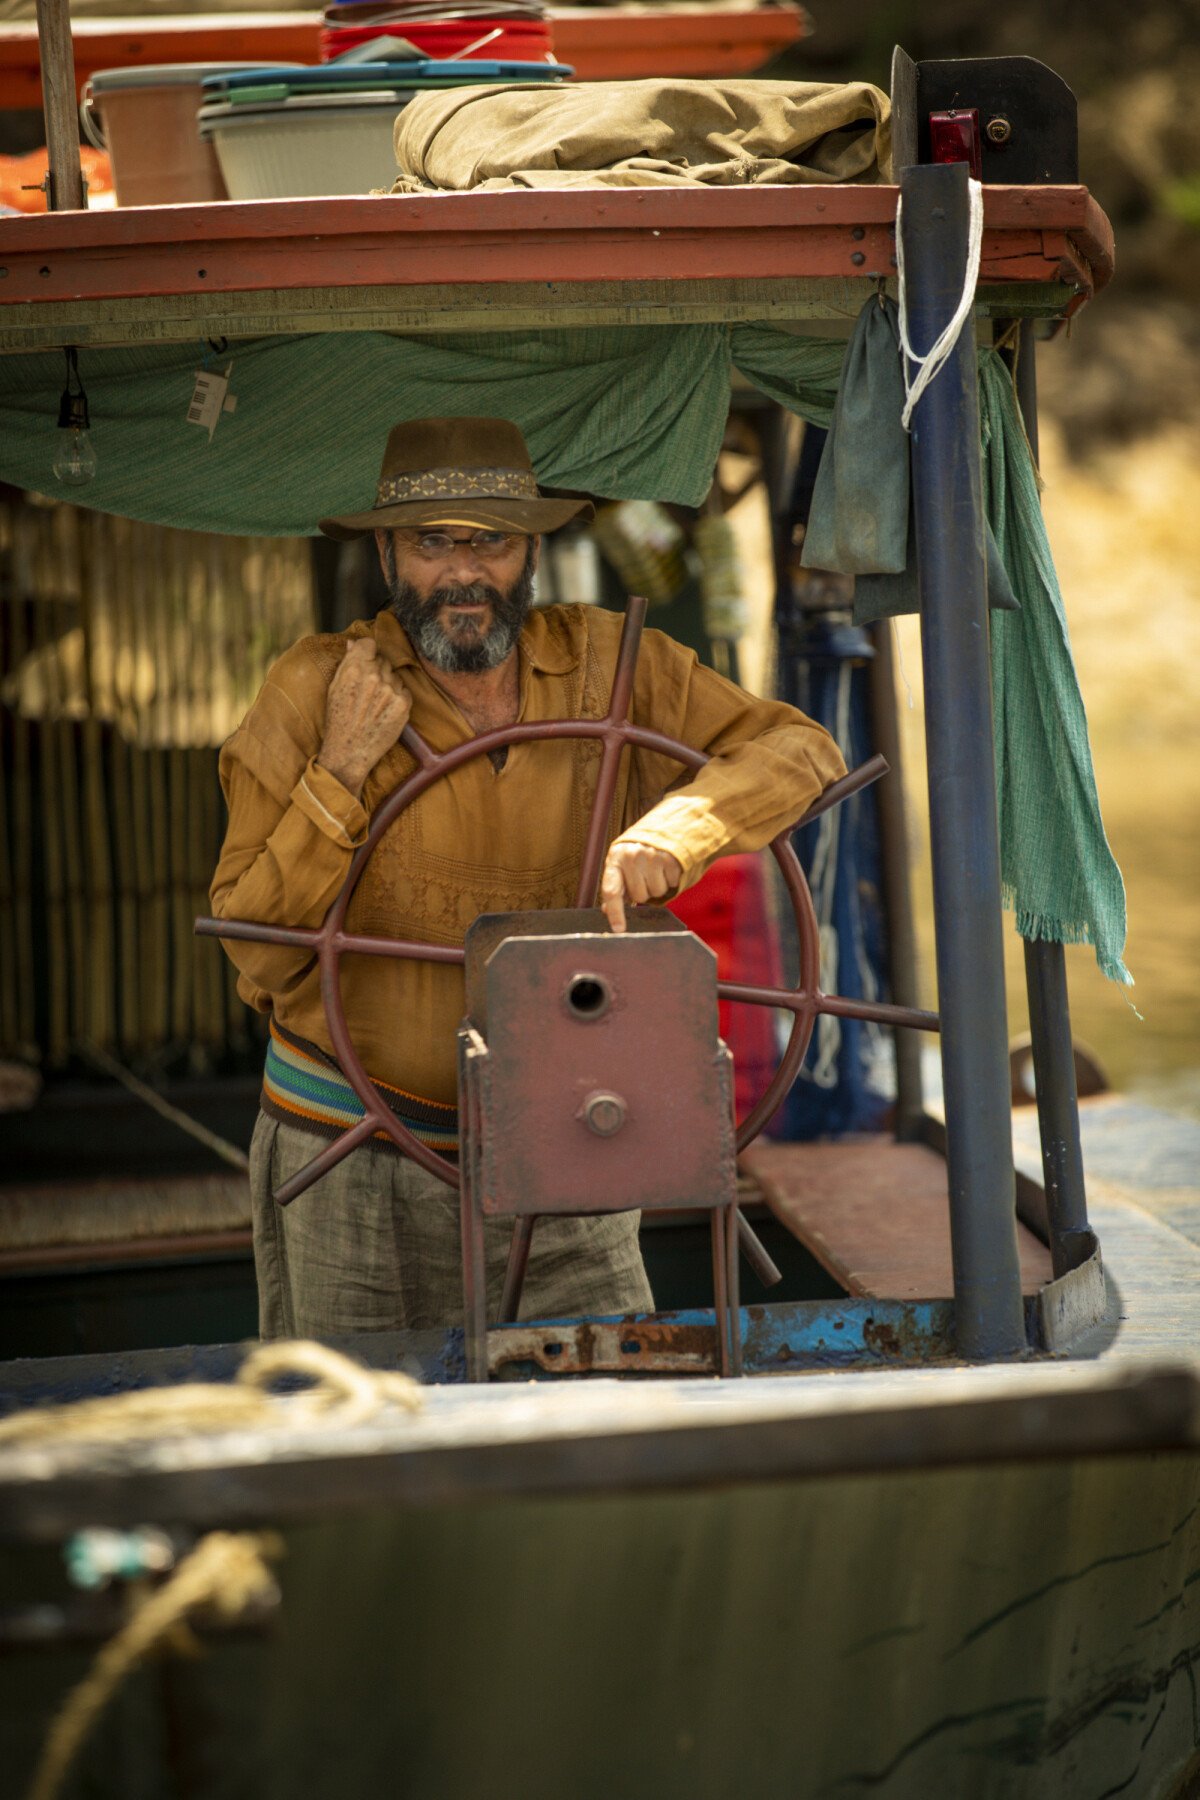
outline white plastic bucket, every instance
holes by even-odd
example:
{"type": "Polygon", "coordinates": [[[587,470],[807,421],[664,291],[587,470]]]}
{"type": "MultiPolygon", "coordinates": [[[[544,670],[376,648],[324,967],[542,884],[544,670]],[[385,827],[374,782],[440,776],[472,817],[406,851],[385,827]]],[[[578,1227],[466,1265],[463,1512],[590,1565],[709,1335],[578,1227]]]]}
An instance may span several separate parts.
{"type": "Polygon", "coordinates": [[[212,140],[229,197],[235,200],[365,194],[390,187],[395,175],[393,132],[395,119],[404,104],[404,95],[328,95],[243,106],[211,102],[202,109],[199,124],[201,135],[212,140]]]}

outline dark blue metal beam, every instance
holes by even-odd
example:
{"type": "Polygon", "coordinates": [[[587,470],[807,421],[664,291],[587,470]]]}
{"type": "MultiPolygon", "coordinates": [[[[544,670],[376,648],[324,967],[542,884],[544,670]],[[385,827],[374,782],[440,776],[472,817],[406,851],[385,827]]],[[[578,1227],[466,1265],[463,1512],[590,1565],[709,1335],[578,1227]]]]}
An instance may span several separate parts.
{"type": "MultiPolygon", "coordinates": [[[[912,428],[913,495],[919,567],[937,961],[958,1346],[965,1357],[987,1359],[1021,1354],[1026,1348],[1017,1247],[992,717],[975,338],[969,320],[950,358],[917,405],[912,428]]],[[[953,315],[963,288],[969,223],[968,170],[962,165],[912,167],[902,173],[903,237],[910,342],[923,353],[953,315]]]]}

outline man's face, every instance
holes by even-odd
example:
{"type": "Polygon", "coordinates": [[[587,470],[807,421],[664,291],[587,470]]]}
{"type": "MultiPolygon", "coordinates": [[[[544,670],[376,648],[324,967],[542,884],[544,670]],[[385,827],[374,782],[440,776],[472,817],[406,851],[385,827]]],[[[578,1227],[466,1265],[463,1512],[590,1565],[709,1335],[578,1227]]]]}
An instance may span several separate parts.
{"type": "Polygon", "coordinates": [[[538,558],[539,538],[514,535],[498,546],[485,543],[467,528],[456,527],[380,531],[376,535],[393,610],[420,655],[436,668],[451,673],[481,673],[499,666],[513,650],[532,603],[533,577],[538,558]],[[453,548],[444,548],[444,540],[453,540],[453,548]]]}

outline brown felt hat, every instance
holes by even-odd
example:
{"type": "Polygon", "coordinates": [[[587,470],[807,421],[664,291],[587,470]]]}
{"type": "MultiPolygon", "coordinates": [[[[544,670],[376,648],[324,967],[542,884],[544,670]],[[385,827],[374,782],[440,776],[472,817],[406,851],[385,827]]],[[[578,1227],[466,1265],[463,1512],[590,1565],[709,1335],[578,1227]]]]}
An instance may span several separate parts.
{"type": "Polygon", "coordinates": [[[543,496],[522,433],[514,423],[499,418],[451,417],[400,422],[389,433],[374,505],[369,511],[319,521],[320,532],[337,539],[353,539],[379,528],[452,525],[533,535],[554,530],[574,518],[589,519],[593,511],[590,501],[543,496]]]}

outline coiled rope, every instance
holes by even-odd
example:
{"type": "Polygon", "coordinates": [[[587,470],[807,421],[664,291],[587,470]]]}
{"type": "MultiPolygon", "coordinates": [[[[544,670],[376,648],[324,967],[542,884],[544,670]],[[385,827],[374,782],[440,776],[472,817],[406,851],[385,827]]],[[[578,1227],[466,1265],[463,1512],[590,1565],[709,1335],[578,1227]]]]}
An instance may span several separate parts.
{"type": "Polygon", "coordinates": [[[209,1609],[225,1622],[234,1623],[251,1603],[277,1598],[277,1589],[267,1561],[282,1555],[282,1540],[274,1533],[230,1533],[218,1531],[205,1536],[179,1564],[170,1578],[137,1608],[127,1623],[101,1648],[86,1676],[68,1695],[49,1730],[26,1800],[54,1800],[79,1750],[126,1676],[171,1636],[177,1637],[189,1618],[202,1609],[209,1609]]]}
{"type": "MultiPolygon", "coordinates": [[[[390,1405],[416,1413],[423,1403],[419,1384],[401,1372],[368,1370],[330,1347],[309,1341],[267,1343],[251,1350],[231,1383],[192,1383],[37,1409],[0,1420],[0,1447],[75,1441],[116,1445],[158,1438],[268,1426],[344,1428],[362,1423],[390,1405]],[[284,1396],[270,1391],[273,1382],[292,1376],[308,1377],[311,1386],[284,1396]]],[[[139,1603],[127,1623],[100,1649],[88,1674],[67,1696],[48,1733],[26,1800],[54,1800],[78,1751],[127,1675],[160,1646],[179,1635],[193,1614],[208,1609],[224,1622],[235,1622],[251,1604],[278,1598],[269,1563],[284,1553],[278,1534],[213,1532],[204,1537],[181,1561],[167,1580],[139,1603]]]]}
{"type": "Polygon", "coordinates": [[[0,1447],[53,1440],[84,1440],[108,1444],[263,1426],[303,1427],[317,1423],[343,1428],[360,1424],[390,1403],[417,1412],[423,1403],[419,1384],[401,1372],[368,1370],[338,1352],[314,1341],[264,1343],[250,1352],[230,1383],[192,1383],[132,1392],[28,1411],[0,1420],[0,1447]],[[270,1391],[272,1383],[285,1376],[308,1376],[313,1384],[300,1392],[281,1396],[270,1391]]]}

